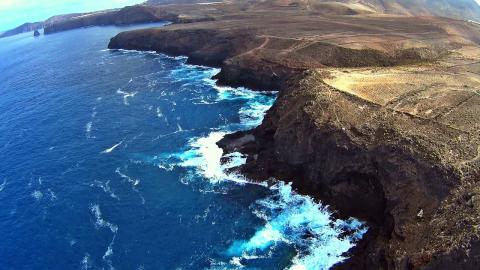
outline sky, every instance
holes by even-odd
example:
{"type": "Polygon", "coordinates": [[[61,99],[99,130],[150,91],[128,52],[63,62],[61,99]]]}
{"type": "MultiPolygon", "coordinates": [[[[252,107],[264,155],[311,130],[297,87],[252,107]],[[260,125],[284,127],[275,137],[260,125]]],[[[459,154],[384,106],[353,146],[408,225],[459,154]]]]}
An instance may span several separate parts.
{"type": "MultiPolygon", "coordinates": [[[[11,29],[26,22],[31,22],[42,21],[52,16],[57,15],[70,13],[85,12],[125,6],[144,2],[144,0],[0,0],[0,32],[11,29]]],[[[480,0],[476,0],[480,5],[480,0]]]]}
{"type": "Polygon", "coordinates": [[[0,32],[11,29],[26,22],[31,22],[42,21],[52,16],[57,15],[71,13],[94,11],[112,8],[121,7],[128,5],[136,4],[146,1],[144,0],[0,0],[0,32]]]}

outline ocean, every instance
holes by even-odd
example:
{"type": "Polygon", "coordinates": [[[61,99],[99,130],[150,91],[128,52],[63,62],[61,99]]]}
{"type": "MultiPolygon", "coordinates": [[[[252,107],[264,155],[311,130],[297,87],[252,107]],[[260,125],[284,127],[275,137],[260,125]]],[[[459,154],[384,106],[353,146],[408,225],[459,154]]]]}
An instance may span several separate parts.
{"type": "Polygon", "coordinates": [[[273,186],[262,183],[253,183],[228,169],[244,163],[246,158],[238,153],[231,154],[226,164],[219,163],[223,153],[215,144],[226,133],[253,128],[261,123],[265,113],[275,100],[277,93],[252,91],[244,88],[217,87],[211,78],[219,69],[188,65],[184,57],[171,57],[157,53],[114,50],[106,50],[109,39],[119,32],[134,27],[91,27],[35,38],[29,33],[0,40],[0,269],[166,269],[328,269],[345,258],[345,254],[368,229],[357,219],[335,220],[327,207],[307,196],[297,194],[288,182],[295,179],[283,179],[273,186]]]}

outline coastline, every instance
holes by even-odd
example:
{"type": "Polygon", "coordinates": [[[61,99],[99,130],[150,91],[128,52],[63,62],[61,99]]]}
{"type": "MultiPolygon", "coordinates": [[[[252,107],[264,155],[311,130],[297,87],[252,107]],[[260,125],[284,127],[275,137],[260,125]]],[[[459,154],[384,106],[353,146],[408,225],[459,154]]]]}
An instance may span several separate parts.
{"type": "MultiPolygon", "coordinates": [[[[239,168],[247,177],[261,181],[273,177],[280,179],[295,179],[294,187],[302,193],[323,201],[332,206],[342,216],[355,216],[366,220],[372,229],[358,246],[352,250],[353,258],[335,269],[374,269],[378,268],[395,269],[433,267],[443,260],[455,264],[459,264],[468,253],[462,253],[457,247],[466,243],[475,244],[475,233],[465,234],[471,225],[464,226],[461,231],[453,232],[453,242],[445,243],[436,236],[420,237],[431,230],[443,230],[438,225],[431,225],[431,220],[449,220],[452,206],[461,215],[468,213],[464,205],[454,206],[448,202],[462,194],[467,179],[475,180],[476,174],[475,146],[452,144],[452,138],[461,137],[465,140],[477,141],[478,137],[463,130],[397,110],[342,89],[331,78],[341,78],[342,74],[354,74],[368,68],[369,64],[360,64],[360,68],[333,76],[335,69],[319,69],[273,64],[254,57],[258,51],[271,44],[257,35],[257,31],[219,31],[211,29],[206,30],[173,25],[170,29],[153,29],[124,32],[111,39],[109,49],[120,49],[151,50],[175,56],[186,55],[189,63],[222,68],[216,78],[220,85],[239,86],[263,90],[280,89],[280,97],[269,111],[261,126],[251,131],[242,131],[225,137],[219,144],[227,153],[241,152],[247,155],[247,163],[239,168]],[[472,159],[468,167],[456,167],[461,159],[472,159]],[[362,115],[371,115],[366,123],[362,115]],[[403,179],[396,183],[393,179],[403,179]],[[332,122],[332,116],[338,119],[332,122]]],[[[404,69],[435,65],[426,58],[420,64],[399,66],[404,69]]],[[[468,265],[477,263],[471,260],[464,263],[468,265]]]]}

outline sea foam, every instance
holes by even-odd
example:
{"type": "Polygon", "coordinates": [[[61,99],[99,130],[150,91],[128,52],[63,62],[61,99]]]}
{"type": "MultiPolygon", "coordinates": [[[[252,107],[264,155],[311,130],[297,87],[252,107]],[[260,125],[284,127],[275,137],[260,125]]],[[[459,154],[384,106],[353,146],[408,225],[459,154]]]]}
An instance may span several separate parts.
{"type": "Polygon", "coordinates": [[[112,233],[113,234],[112,239],[107,247],[107,248],[102,258],[104,262],[108,267],[108,269],[114,269],[112,262],[111,257],[113,254],[113,245],[114,245],[118,229],[118,226],[112,223],[107,221],[102,218],[102,213],[98,204],[94,204],[90,206],[91,213],[95,216],[95,226],[97,229],[102,228],[108,228],[112,233]]]}
{"type": "Polygon", "coordinates": [[[292,190],[291,184],[280,182],[269,188],[274,192],[271,196],[265,199],[257,201],[255,208],[255,214],[265,221],[265,225],[257,230],[251,239],[235,241],[227,250],[227,255],[234,257],[241,257],[245,259],[265,254],[277,244],[281,242],[295,246],[297,254],[292,261],[291,270],[306,269],[328,269],[335,264],[344,260],[344,253],[354,246],[355,242],[359,240],[367,230],[364,224],[353,219],[347,221],[335,220],[328,209],[308,196],[301,195],[292,190]],[[353,232],[344,236],[345,232],[353,232]]]}

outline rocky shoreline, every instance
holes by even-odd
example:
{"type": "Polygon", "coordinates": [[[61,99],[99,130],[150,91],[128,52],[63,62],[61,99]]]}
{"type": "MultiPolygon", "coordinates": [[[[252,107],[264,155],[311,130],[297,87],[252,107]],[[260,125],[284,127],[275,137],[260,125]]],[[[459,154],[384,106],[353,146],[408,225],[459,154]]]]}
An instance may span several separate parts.
{"type": "Polygon", "coordinates": [[[221,67],[221,71],[216,77],[221,84],[264,90],[280,90],[279,98],[267,114],[261,126],[251,131],[229,134],[218,144],[227,152],[240,151],[248,156],[247,164],[238,169],[252,179],[263,180],[271,177],[293,181],[295,188],[332,206],[340,216],[352,216],[366,220],[371,228],[365,239],[352,251],[352,258],[335,269],[478,269],[480,262],[480,241],[478,227],[480,223],[480,189],[477,185],[480,178],[480,100],[478,90],[480,86],[479,28],[459,21],[447,19],[353,18],[376,27],[359,29],[352,25],[345,26],[345,18],[339,17],[335,28],[321,27],[309,17],[290,17],[286,29],[285,18],[271,15],[268,20],[256,15],[252,18],[174,25],[161,29],[146,29],[120,33],[110,41],[109,48],[155,51],[172,55],[187,55],[189,63],[221,67]],[[336,34],[341,30],[354,30],[354,34],[336,34]],[[388,33],[396,26],[395,34],[388,33]]]}

